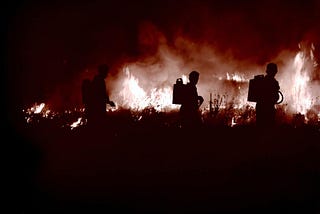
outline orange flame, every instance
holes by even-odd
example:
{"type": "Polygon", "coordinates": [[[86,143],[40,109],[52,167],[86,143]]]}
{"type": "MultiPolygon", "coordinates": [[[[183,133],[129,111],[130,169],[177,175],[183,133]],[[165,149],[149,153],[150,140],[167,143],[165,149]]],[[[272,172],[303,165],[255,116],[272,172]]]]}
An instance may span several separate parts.
{"type": "Polygon", "coordinates": [[[310,79],[307,74],[307,73],[304,68],[304,60],[305,58],[302,52],[299,52],[296,56],[294,60],[294,66],[295,70],[293,87],[292,88],[293,102],[293,106],[296,110],[298,112],[305,114],[308,109],[310,109],[310,108],[312,104],[311,99],[312,101],[311,95],[308,90],[309,81],[310,79]]]}
{"type": "Polygon", "coordinates": [[[227,71],[227,80],[238,82],[244,82],[249,81],[245,79],[242,75],[236,74],[229,74],[227,71]]]}
{"type": "Polygon", "coordinates": [[[78,120],[74,122],[70,125],[70,129],[73,130],[75,128],[80,126],[82,121],[82,118],[81,117],[77,119],[78,120]]]}
{"type": "Polygon", "coordinates": [[[172,88],[168,86],[163,88],[153,88],[147,93],[139,84],[139,80],[134,76],[130,73],[129,67],[125,67],[124,70],[126,77],[123,82],[122,86],[122,90],[120,91],[120,95],[123,101],[123,106],[131,109],[140,111],[148,107],[154,107],[158,111],[162,111],[168,109],[170,110],[178,107],[172,103],[172,88]]]}

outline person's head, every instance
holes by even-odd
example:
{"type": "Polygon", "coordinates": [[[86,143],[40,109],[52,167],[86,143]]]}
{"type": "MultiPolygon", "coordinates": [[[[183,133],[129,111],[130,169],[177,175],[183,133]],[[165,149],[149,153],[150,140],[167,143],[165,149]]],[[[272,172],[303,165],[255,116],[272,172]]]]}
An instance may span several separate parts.
{"type": "Polygon", "coordinates": [[[189,75],[189,77],[190,83],[196,85],[199,79],[199,72],[195,71],[192,71],[189,75]]]}
{"type": "Polygon", "coordinates": [[[277,65],[274,63],[268,63],[266,69],[267,76],[268,75],[274,77],[278,71],[277,65]]]}
{"type": "Polygon", "coordinates": [[[109,66],[106,64],[101,64],[100,66],[99,64],[98,71],[99,75],[101,75],[104,79],[106,77],[109,71],[109,66]]]}

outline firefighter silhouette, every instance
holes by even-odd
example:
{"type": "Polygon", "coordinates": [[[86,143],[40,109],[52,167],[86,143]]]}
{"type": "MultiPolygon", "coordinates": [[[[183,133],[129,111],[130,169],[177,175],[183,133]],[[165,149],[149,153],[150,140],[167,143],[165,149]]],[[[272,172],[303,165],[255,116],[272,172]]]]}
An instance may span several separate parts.
{"type": "Polygon", "coordinates": [[[90,123],[98,124],[104,121],[104,120],[106,116],[106,104],[108,104],[112,106],[115,106],[114,102],[109,99],[109,96],[106,90],[105,78],[106,78],[109,71],[109,69],[108,65],[104,64],[103,64],[98,67],[98,72],[95,76],[91,82],[90,88],[90,92],[88,96],[89,101],[88,102],[88,122],[90,123]]]}
{"type": "Polygon", "coordinates": [[[82,82],[81,90],[82,94],[82,102],[84,106],[85,111],[85,115],[86,119],[88,118],[88,114],[90,103],[90,98],[91,96],[90,91],[91,83],[90,79],[84,79],[82,82]]]}
{"type": "Polygon", "coordinates": [[[200,126],[202,122],[201,118],[201,114],[199,110],[199,108],[203,102],[204,101],[203,97],[198,95],[196,84],[198,83],[200,73],[196,71],[192,71],[189,75],[189,82],[184,86],[183,93],[183,98],[181,101],[180,113],[181,119],[181,123],[182,127],[187,128],[200,126]]]}
{"type": "Polygon", "coordinates": [[[275,78],[275,76],[278,71],[277,64],[273,63],[269,63],[266,67],[266,73],[267,73],[262,79],[261,77],[261,82],[259,84],[260,90],[260,94],[257,98],[256,103],[256,120],[257,126],[262,127],[273,127],[275,124],[275,116],[276,114],[275,103],[276,105],[279,98],[279,93],[280,87],[278,82],[275,78]]]}

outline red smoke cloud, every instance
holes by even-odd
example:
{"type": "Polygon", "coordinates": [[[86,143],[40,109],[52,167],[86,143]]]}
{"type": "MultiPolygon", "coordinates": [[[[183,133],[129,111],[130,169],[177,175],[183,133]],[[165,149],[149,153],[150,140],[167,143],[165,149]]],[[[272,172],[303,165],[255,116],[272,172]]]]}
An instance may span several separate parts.
{"type": "MultiPolygon", "coordinates": [[[[232,90],[222,81],[217,81],[231,75],[242,75],[245,80],[254,74],[264,72],[264,65],[270,61],[278,61],[280,68],[279,79],[284,78],[281,72],[288,67],[289,61],[299,50],[298,44],[302,42],[313,42],[316,48],[319,44],[319,31],[316,26],[320,19],[318,13],[320,6],[316,1],[293,2],[289,1],[245,1],[234,3],[219,1],[167,1],[114,2],[96,1],[92,3],[68,1],[42,4],[32,1],[15,5],[8,18],[8,79],[9,97],[15,97],[20,102],[33,102],[38,100],[51,101],[58,106],[80,104],[79,86],[83,77],[92,77],[98,64],[107,62],[113,69],[108,82],[111,95],[117,100],[124,76],[123,69],[124,65],[130,65],[132,73],[139,81],[142,87],[147,91],[155,87],[172,86],[176,78],[187,74],[192,70],[198,70],[201,74],[198,87],[201,94],[207,98],[210,92],[231,93],[230,97],[237,96],[244,97],[246,89],[232,90]]],[[[313,73],[313,78],[318,79],[318,74],[313,73]]],[[[319,54],[317,47],[314,55],[319,54]]]]}

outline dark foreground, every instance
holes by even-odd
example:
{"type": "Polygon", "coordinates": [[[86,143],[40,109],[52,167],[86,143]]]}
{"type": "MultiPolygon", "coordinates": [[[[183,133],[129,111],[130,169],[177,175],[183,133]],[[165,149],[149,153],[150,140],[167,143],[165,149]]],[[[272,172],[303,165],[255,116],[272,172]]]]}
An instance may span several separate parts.
{"type": "Polygon", "coordinates": [[[206,127],[192,131],[185,131],[178,128],[155,127],[149,126],[115,128],[109,129],[105,126],[92,128],[84,127],[71,131],[38,127],[25,129],[22,135],[14,133],[12,137],[18,149],[11,155],[13,182],[10,193],[10,209],[19,213],[320,213],[319,197],[320,193],[320,145],[319,130],[311,127],[282,127],[272,132],[259,131],[254,127],[206,127]]]}

